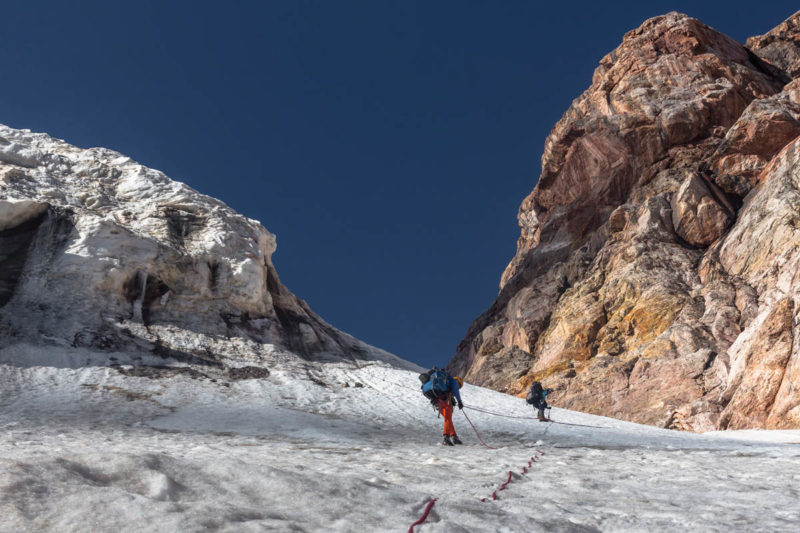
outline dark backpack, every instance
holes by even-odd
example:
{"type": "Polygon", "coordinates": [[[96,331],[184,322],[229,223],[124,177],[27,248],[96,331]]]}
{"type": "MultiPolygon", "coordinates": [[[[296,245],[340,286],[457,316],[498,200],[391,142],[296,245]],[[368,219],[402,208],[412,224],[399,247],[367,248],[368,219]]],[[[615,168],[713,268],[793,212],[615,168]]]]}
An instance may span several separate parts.
{"type": "Polygon", "coordinates": [[[527,403],[534,405],[537,405],[541,403],[543,399],[543,392],[544,390],[540,382],[534,381],[531,386],[526,398],[527,403]]]}
{"type": "Polygon", "coordinates": [[[432,369],[418,375],[421,382],[421,385],[423,385],[429,381],[430,379],[431,374],[433,373],[434,369],[432,369]]]}
{"type": "Polygon", "coordinates": [[[450,376],[447,371],[434,367],[433,369],[420,375],[420,379],[423,383],[421,388],[424,395],[431,400],[435,399],[450,392],[450,376]],[[426,376],[427,379],[423,381],[426,376]]]}

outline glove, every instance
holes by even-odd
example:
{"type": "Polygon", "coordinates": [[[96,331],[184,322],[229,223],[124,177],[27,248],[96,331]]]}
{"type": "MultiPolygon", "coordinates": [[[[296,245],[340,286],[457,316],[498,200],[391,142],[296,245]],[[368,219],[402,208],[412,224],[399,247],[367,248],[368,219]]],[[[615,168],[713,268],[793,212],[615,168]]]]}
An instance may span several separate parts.
{"type": "Polygon", "coordinates": [[[463,410],[463,404],[460,400],[457,405],[459,410],[463,410]]]}

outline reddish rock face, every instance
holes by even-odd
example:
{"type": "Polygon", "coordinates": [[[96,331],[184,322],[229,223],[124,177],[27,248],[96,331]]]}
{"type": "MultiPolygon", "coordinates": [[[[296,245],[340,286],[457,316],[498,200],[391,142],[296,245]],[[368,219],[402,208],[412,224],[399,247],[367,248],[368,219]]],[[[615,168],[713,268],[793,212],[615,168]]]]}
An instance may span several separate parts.
{"type": "Polygon", "coordinates": [[[546,140],[539,182],[520,207],[518,251],[503,274],[498,299],[470,328],[449,367],[473,382],[521,395],[534,379],[556,389],[554,405],[669,427],[693,430],[721,428],[800,426],[800,345],[792,317],[800,298],[799,268],[800,221],[795,149],[800,143],[800,81],[787,83],[800,67],[798,14],[765,36],[749,40],[752,51],[688,16],[672,13],[652,19],[625,35],[621,45],[601,60],[590,86],[570,107],[546,140]]]}
{"type": "Polygon", "coordinates": [[[754,100],[729,130],[710,162],[714,182],[727,192],[742,198],[757,185],[761,172],[770,160],[787,144],[800,135],[800,80],[795,80],[785,86],[782,92],[770,97],[754,100]]]}

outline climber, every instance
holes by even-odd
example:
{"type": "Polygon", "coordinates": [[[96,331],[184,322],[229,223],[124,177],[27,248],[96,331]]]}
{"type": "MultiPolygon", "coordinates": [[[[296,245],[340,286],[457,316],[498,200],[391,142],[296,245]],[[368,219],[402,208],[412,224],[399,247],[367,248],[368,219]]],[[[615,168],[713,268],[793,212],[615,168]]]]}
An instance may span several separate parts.
{"type": "Polygon", "coordinates": [[[543,422],[550,421],[545,415],[544,411],[549,408],[546,399],[547,394],[553,392],[553,389],[547,388],[543,388],[541,383],[535,380],[531,385],[531,386],[526,398],[527,403],[528,403],[539,410],[537,416],[538,420],[543,422]]]}
{"type": "Polygon", "coordinates": [[[459,409],[463,409],[463,404],[460,395],[460,389],[464,381],[459,377],[453,377],[445,370],[435,368],[420,375],[423,393],[431,402],[440,415],[444,417],[443,444],[449,446],[464,444],[457,435],[452,420],[453,406],[457,405],[459,409]]]}

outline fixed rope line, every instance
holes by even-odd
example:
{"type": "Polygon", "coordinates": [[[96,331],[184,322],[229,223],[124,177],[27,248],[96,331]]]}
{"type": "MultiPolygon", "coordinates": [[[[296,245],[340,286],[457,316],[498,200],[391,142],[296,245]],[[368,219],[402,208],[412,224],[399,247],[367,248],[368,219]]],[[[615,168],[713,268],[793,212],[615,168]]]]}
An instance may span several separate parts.
{"type": "MultiPolygon", "coordinates": [[[[510,469],[506,480],[497,490],[493,491],[491,497],[492,501],[498,500],[498,495],[497,493],[506,489],[513,479],[513,473],[510,469]]],[[[528,462],[527,466],[523,466],[522,470],[520,475],[526,475],[529,471],[532,466],[537,460],[537,456],[532,456],[528,462]]],[[[536,452],[541,455],[545,453],[538,449],[537,448],[536,452]]],[[[489,498],[483,498],[479,501],[483,502],[487,502],[489,498]]]]}
{"type": "Polygon", "coordinates": [[[475,411],[483,413],[507,418],[524,419],[528,419],[537,420],[537,417],[521,416],[509,415],[495,412],[487,410],[473,406],[469,406],[465,404],[464,407],[475,411]]]}
{"type": "MultiPolygon", "coordinates": [[[[408,533],[414,533],[414,527],[423,524],[427,519],[434,505],[438,498],[432,498],[427,504],[421,517],[409,526],[408,533]]],[[[491,497],[493,501],[498,499],[497,493],[506,489],[513,479],[513,471],[509,470],[507,478],[500,486],[497,490],[493,491],[491,497]]],[[[481,444],[489,449],[495,450],[500,449],[489,445],[482,439],[475,426],[471,421],[468,415],[462,409],[461,411],[472,428],[481,444]]],[[[537,456],[532,456],[525,467],[524,465],[520,475],[526,475],[531,467],[537,460],[537,456]]],[[[546,453],[540,449],[535,449],[536,453],[542,456],[546,453]]],[[[479,501],[484,502],[488,501],[488,498],[483,498],[479,501]]]]}
{"type": "MultiPolygon", "coordinates": [[[[469,406],[465,404],[464,407],[472,410],[486,414],[507,418],[519,419],[538,420],[538,417],[532,417],[509,415],[488,410],[473,406],[469,406]]],[[[548,419],[549,422],[559,424],[571,426],[592,428],[601,429],[614,429],[607,426],[585,425],[587,424],[569,423],[548,419]]]]}
{"type": "Polygon", "coordinates": [[[613,429],[613,428],[606,426],[599,426],[582,424],[562,422],[558,421],[551,420],[552,423],[570,426],[582,427],[602,429],[613,429]]]}
{"type": "Polygon", "coordinates": [[[414,527],[423,523],[424,523],[438,498],[432,498],[426,506],[422,515],[418,520],[411,524],[408,530],[408,533],[414,533],[414,527]]]}
{"type": "MultiPolygon", "coordinates": [[[[422,516],[409,527],[408,533],[414,533],[414,527],[423,524],[427,519],[432,509],[438,498],[432,498],[425,507],[422,516]]],[[[480,408],[469,406],[463,406],[470,409],[487,414],[509,418],[524,419],[538,419],[535,417],[528,417],[509,415],[494,412],[480,408]]],[[[465,411],[462,408],[461,411],[473,430],[480,443],[485,447],[489,449],[496,450],[499,448],[488,445],[482,438],[474,425],[465,411]]],[[[497,490],[493,491],[492,496],[493,501],[498,499],[497,493],[506,489],[513,479],[513,471],[509,470],[507,478],[497,490]]],[[[531,467],[537,460],[536,456],[532,456],[525,467],[524,465],[520,475],[526,475],[531,467]]],[[[536,449],[536,452],[541,455],[546,455],[541,449],[536,449]]],[[[480,502],[486,502],[488,498],[482,498],[480,502]]]]}
{"type": "Polygon", "coordinates": [[[508,473],[508,477],[506,481],[500,486],[498,490],[500,491],[505,490],[509,483],[511,482],[512,478],[513,472],[509,470],[508,473]]]}
{"type": "Polygon", "coordinates": [[[498,448],[490,446],[483,441],[476,428],[469,418],[467,414],[462,410],[461,410],[470,425],[475,433],[478,439],[481,444],[489,449],[497,450],[498,448]]]}
{"type": "MultiPolygon", "coordinates": [[[[434,505],[438,498],[431,498],[424,509],[422,516],[409,527],[408,533],[414,533],[414,527],[423,524],[428,517],[434,505]]],[[[513,471],[509,470],[506,480],[494,491],[492,493],[491,497],[492,501],[499,500],[498,493],[508,488],[509,484],[513,481],[513,471]]],[[[527,475],[534,463],[538,462],[535,455],[528,460],[527,465],[522,468],[520,475],[521,476],[527,475]]],[[[541,449],[535,449],[536,453],[542,456],[546,454],[541,449]]],[[[487,502],[489,498],[480,498],[480,502],[487,502]]]]}

